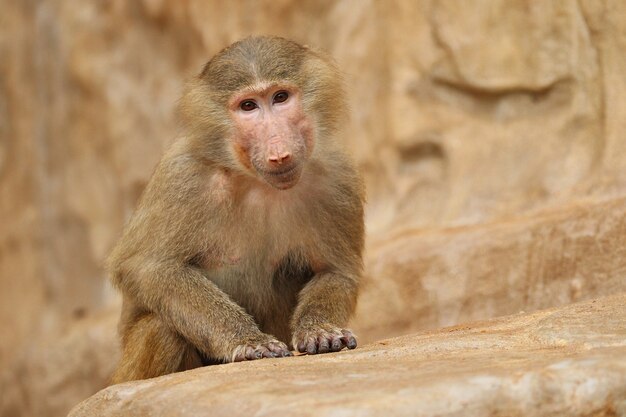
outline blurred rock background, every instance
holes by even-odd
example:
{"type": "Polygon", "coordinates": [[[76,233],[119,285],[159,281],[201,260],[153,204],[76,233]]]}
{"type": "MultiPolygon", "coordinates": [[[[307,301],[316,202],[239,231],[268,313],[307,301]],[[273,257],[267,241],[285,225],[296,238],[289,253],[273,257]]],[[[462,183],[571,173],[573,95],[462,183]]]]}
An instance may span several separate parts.
{"type": "Polygon", "coordinates": [[[500,0],[461,2],[453,0],[239,0],[235,1],[169,0],[0,0],[0,416],[61,416],[76,403],[104,386],[117,357],[115,326],[120,300],[107,283],[101,264],[121,231],[162,152],[176,137],[175,106],[185,79],[197,73],[208,58],[230,43],[251,34],[276,34],[328,50],[346,74],[353,117],[345,141],[366,178],[368,192],[366,281],[354,325],[363,342],[458,323],[536,309],[626,291],[626,76],[626,3],[619,0],[544,1],[500,0]]]}

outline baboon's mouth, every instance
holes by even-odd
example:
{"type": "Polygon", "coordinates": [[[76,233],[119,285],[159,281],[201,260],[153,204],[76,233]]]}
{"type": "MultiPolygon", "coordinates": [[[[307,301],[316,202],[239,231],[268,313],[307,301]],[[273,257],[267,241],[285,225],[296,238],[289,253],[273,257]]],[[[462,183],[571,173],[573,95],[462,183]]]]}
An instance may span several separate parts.
{"type": "Polygon", "coordinates": [[[288,167],[275,170],[265,170],[261,171],[261,173],[267,182],[275,188],[283,190],[288,189],[296,185],[299,180],[301,171],[299,164],[295,164],[288,167]]]}
{"type": "Polygon", "coordinates": [[[285,168],[274,170],[270,170],[263,172],[267,175],[278,177],[288,176],[295,172],[299,165],[295,164],[293,165],[285,168]]]}

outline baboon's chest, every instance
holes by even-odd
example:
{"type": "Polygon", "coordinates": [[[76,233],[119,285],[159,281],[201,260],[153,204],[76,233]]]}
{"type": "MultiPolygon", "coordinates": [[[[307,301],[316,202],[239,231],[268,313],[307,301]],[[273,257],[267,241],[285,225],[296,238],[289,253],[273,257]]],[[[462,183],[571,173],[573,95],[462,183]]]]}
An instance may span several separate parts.
{"type": "Polygon", "coordinates": [[[270,199],[254,190],[237,202],[230,219],[221,224],[222,230],[214,235],[222,238],[218,241],[211,241],[202,259],[202,267],[207,271],[207,275],[217,286],[251,314],[262,328],[266,327],[276,333],[285,333],[299,293],[313,275],[313,270],[311,260],[317,251],[311,243],[316,241],[315,231],[310,213],[315,209],[306,206],[305,202],[297,195],[292,198],[279,193],[279,199],[270,199]]]}
{"type": "Polygon", "coordinates": [[[291,338],[289,323],[297,303],[298,295],[307,282],[313,277],[314,273],[304,253],[297,248],[284,253],[279,257],[278,253],[263,253],[263,248],[259,248],[258,252],[253,253],[239,252],[235,255],[231,254],[222,256],[219,261],[213,262],[207,270],[207,276],[235,302],[254,318],[262,331],[272,334],[288,344],[291,338]]]}

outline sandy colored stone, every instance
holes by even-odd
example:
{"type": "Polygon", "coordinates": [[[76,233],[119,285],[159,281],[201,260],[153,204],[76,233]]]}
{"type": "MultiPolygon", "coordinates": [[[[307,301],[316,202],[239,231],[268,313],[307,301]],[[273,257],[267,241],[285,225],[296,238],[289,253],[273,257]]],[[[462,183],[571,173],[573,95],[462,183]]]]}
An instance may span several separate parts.
{"type": "Polygon", "coordinates": [[[317,416],[484,416],[488,415],[517,416],[626,416],[626,293],[560,308],[513,316],[381,341],[353,351],[309,357],[303,356],[280,360],[268,360],[209,367],[149,380],[122,384],[107,388],[75,407],[69,417],[160,416],[263,416],[286,415],[317,416]]]}
{"type": "Polygon", "coordinates": [[[78,401],[91,395],[96,391],[110,384],[110,379],[120,354],[119,343],[117,336],[118,309],[109,309],[94,316],[77,320],[66,331],[55,337],[51,338],[44,335],[34,336],[30,344],[17,354],[14,362],[0,370],[0,416],[7,417],[22,416],[45,417],[64,416],[78,401]]]}
{"type": "Polygon", "coordinates": [[[626,279],[623,272],[626,268],[626,198],[601,200],[588,200],[531,216],[472,226],[441,229],[410,229],[377,241],[370,241],[366,258],[365,281],[352,327],[367,341],[470,321],[561,305],[626,290],[626,279]]]}

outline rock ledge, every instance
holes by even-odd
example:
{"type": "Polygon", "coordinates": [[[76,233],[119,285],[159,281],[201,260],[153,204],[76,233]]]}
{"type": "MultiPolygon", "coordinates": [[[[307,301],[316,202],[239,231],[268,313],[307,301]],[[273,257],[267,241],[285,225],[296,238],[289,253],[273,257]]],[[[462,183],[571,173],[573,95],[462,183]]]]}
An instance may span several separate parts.
{"type": "Polygon", "coordinates": [[[353,351],[318,356],[268,360],[209,367],[149,380],[116,385],[103,390],[75,407],[69,417],[94,416],[268,416],[284,415],[313,416],[486,416],[626,416],[626,293],[613,296],[529,314],[522,313],[497,319],[381,341],[353,351]]]}

